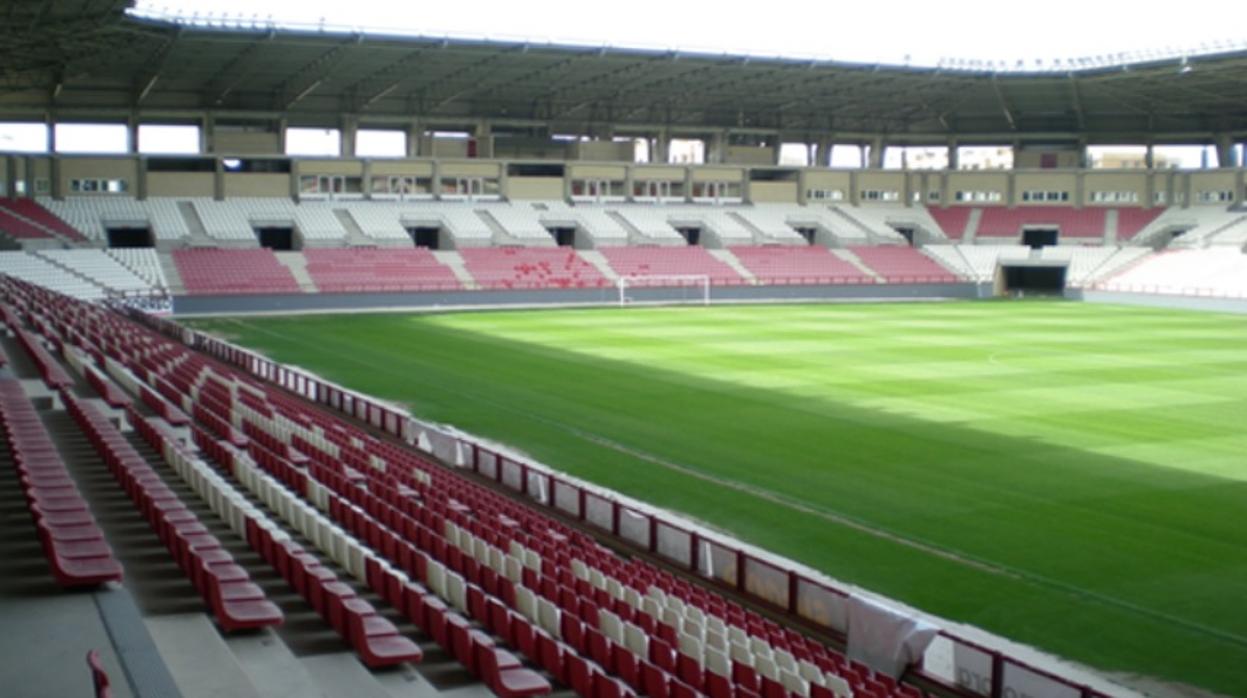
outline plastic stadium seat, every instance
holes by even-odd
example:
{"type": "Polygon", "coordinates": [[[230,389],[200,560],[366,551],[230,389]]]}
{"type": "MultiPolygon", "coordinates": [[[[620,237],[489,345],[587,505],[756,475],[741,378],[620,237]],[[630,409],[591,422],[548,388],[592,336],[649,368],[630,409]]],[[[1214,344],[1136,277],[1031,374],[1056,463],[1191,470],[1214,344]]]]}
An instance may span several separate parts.
{"type": "Polygon", "coordinates": [[[549,694],[552,688],[548,681],[540,675],[521,666],[516,658],[505,650],[494,647],[482,648],[479,656],[480,674],[492,691],[501,698],[519,698],[549,694]]]}

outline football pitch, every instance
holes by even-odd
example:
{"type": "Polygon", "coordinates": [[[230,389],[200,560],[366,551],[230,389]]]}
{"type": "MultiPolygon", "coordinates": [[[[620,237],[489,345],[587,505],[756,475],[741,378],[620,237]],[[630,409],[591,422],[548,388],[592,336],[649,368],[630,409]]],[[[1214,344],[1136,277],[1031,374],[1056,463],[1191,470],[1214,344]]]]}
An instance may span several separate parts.
{"type": "Polygon", "coordinates": [[[680,513],[851,582],[954,620],[966,622],[1107,671],[1159,677],[1232,695],[1247,695],[1247,317],[1061,302],[970,302],[553,310],[412,315],[368,314],[200,320],[188,323],[363,392],[409,406],[413,413],[507,443],[558,469],[680,513]]]}

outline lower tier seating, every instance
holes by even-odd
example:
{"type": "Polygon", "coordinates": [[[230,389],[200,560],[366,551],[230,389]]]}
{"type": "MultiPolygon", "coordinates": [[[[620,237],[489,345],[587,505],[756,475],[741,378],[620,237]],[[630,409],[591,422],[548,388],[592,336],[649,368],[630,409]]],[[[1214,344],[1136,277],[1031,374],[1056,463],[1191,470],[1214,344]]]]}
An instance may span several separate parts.
{"type": "Polygon", "coordinates": [[[266,249],[252,250],[197,249],[193,250],[175,250],[172,255],[187,294],[268,293],[300,293],[301,289],[289,269],[280,263],[272,251],[266,249]]]}

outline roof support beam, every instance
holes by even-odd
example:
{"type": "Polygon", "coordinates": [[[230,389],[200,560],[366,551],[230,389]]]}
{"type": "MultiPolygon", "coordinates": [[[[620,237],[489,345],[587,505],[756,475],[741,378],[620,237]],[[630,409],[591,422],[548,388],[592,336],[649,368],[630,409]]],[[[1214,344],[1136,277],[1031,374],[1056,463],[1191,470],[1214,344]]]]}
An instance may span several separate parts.
{"type": "Polygon", "coordinates": [[[133,102],[136,107],[146,99],[159,80],[170,55],[172,51],[182,34],[184,28],[179,28],[154,52],[147,62],[151,67],[147,77],[139,83],[133,102]]]}
{"type": "Polygon", "coordinates": [[[1070,91],[1071,101],[1075,115],[1077,127],[1080,131],[1085,131],[1086,127],[1086,122],[1082,102],[1080,88],[1075,75],[1070,72],[1067,83],[1070,91]]]}
{"type": "Polygon", "coordinates": [[[991,85],[998,102],[1000,108],[1011,130],[1017,131],[1017,125],[1012,110],[994,74],[991,79],[991,85]]]}
{"type": "Polygon", "coordinates": [[[336,66],[341,63],[350,47],[363,42],[363,35],[356,34],[347,41],[338,44],[306,64],[288,77],[275,91],[280,110],[285,112],[316,90],[336,66]]]}
{"type": "Polygon", "coordinates": [[[249,73],[245,68],[248,61],[266,44],[272,41],[275,37],[275,32],[271,31],[246,46],[218,71],[212,78],[207,81],[207,87],[204,92],[204,103],[208,106],[220,106],[226,98],[249,73]]]}

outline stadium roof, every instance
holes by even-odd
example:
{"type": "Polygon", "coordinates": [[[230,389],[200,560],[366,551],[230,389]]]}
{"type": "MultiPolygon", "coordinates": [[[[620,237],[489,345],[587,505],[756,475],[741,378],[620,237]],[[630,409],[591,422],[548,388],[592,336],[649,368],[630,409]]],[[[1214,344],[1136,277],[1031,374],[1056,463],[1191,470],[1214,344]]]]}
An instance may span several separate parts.
{"type": "Polygon", "coordinates": [[[1247,51],[1140,61],[1118,65],[1075,64],[1064,70],[1002,71],[966,66],[926,68],[649,50],[357,33],[246,24],[214,26],[128,14],[125,0],[54,0],[44,3],[13,3],[0,13],[0,118],[69,120],[95,118],[194,119],[211,112],[218,120],[285,118],[292,124],[335,126],[347,114],[367,125],[410,123],[414,118],[432,127],[468,127],[488,119],[497,131],[511,126],[572,133],[589,131],[703,133],[724,129],[740,132],[783,133],[786,137],[864,139],[880,136],[893,143],[1084,139],[1090,142],[1206,142],[1215,134],[1247,136],[1247,51]]]}

